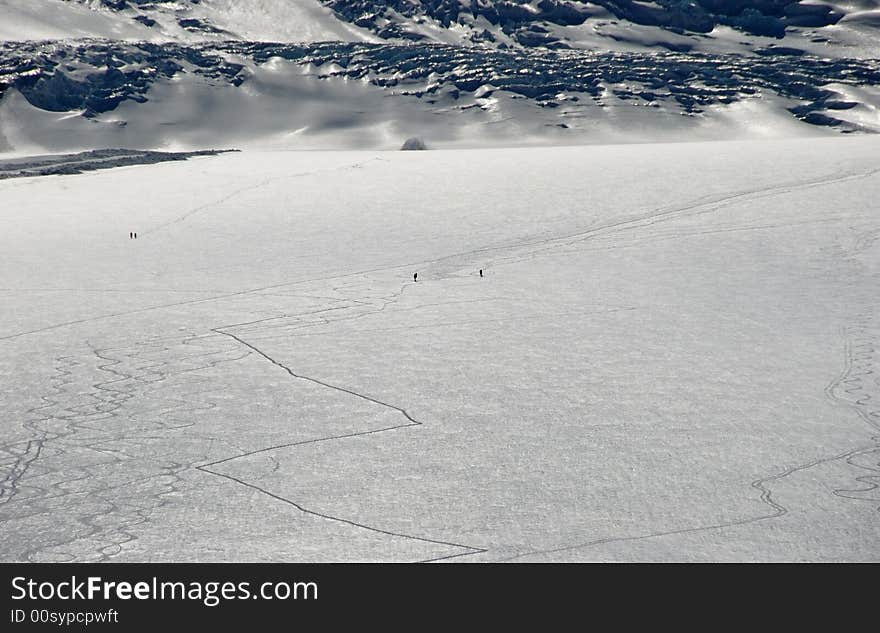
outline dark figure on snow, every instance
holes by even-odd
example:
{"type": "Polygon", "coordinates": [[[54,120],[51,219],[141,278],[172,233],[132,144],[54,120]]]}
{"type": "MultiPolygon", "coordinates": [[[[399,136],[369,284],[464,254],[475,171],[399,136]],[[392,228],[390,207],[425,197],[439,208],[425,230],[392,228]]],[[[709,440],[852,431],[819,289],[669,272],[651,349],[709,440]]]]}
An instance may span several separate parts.
{"type": "Polygon", "coordinates": [[[482,279],[483,275],[483,270],[481,269],[479,269],[479,275],[482,279]]]}
{"type": "Polygon", "coordinates": [[[133,239],[134,235],[133,232],[130,232],[130,239],[133,239]]]}
{"type": "Polygon", "coordinates": [[[413,278],[414,282],[417,282],[418,273],[417,272],[413,274],[413,278]]]}
{"type": "Polygon", "coordinates": [[[134,239],[137,239],[137,234],[135,231],[134,235],[134,239]]]}

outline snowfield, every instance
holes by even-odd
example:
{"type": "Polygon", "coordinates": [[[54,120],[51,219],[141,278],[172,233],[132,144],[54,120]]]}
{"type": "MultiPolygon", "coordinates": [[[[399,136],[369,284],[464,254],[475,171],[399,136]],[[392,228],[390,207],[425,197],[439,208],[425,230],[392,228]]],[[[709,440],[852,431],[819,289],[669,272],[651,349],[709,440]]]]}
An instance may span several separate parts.
{"type": "Polygon", "coordinates": [[[411,152],[258,150],[77,174],[0,181],[0,425],[0,560],[11,561],[281,561],[880,560],[880,210],[880,139],[869,135],[790,140],[411,152]]]}

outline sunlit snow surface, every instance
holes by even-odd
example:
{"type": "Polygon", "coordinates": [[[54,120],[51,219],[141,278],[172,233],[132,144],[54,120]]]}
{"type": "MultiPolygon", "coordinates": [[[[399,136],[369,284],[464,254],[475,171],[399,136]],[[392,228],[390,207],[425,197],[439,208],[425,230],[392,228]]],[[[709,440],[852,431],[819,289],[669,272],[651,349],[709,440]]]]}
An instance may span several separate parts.
{"type": "Polygon", "coordinates": [[[244,152],[178,162],[0,182],[0,363],[2,446],[0,513],[0,556],[3,560],[534,561],[563,560],[880,560],[880,362],[876,346],[880,332],[880,142],[873,136],[813,140],[411,152],[244,152]]]}
{"type": "Polygon", "coordinates": [[[140,2],[140,11],[126,5],[122,10],[111,11],[112,2],[97,0],[0,0],[0,40],[57,39],[88,36],[130,40],[149,40],[156,41],[230,38],[299,41],[337,40],[368,41],[376,38],[334,17],[331,11],[315,0],[213,0],[170,2],[140,2]]]}

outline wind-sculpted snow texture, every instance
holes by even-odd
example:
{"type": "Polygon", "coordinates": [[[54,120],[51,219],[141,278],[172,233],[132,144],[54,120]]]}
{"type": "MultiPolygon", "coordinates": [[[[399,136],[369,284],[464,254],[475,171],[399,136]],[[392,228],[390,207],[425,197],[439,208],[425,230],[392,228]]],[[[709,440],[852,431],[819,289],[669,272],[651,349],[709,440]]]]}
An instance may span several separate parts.
{"type": "Polygon", "coordinates": [[[0,294],[7,309],[0,312],[0,559],[34,561],[217,561],[880,560],[880,355],[880,225],[875,208],[880,188],[878,137],[864,135],[811,140],[401,152],[245,152],[74,175],[0,181],[0,294]]]}
{"type": "Polygon", "coordinates": [[[809,56],[774,55],[772,49],[757,57],[699,55],[667,52],[649,54],[495,50],[437,45],[388,45],[329,43],[303,45],[239,42],[191,45],[84,41],[73,43],[0,43],[0,92],[16,87],[35,108],[60,112],[80,110],[85,118],[112,111],[124,101],[144,102],[150,99],[150,89],[157,83],[188,74],[212,84],[239,87],[246,84],[251,70],[277,58],[317,70],[313,72],[324,81],[359,79],[395,95],[415,97],[429,104],[443,96],[455,100],[466,94],[488,99],[496,90],[529,99],[539,107],[554,108],[584,99],[601,108],[613,99],[658,107],[665,106],[689,115],[702,113],[707,106],[727,105],[768,93],[792,100],[791,115],[811,124],[837,127],[846,132],[861,127],[843,123],[834,113],[861,105],[856,101],[843,100],[825,86],[832,83],[855,87],[880,85],[880,60],[822,59],[809,56]]]}

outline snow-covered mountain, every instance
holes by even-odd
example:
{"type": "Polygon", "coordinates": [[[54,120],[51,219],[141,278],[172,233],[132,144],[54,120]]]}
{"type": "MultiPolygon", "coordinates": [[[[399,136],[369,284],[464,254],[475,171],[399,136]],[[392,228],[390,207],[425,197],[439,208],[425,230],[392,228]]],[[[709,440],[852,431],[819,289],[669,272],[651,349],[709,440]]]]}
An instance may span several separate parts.
{"type": "Polygon", "coordinates": [[[163,40],[194,41],[208,39],[243,39],[280,41],[359,40],[372,39],[368,33],[335,17],[330,9],[324,7],[316,0],[153,0],[146,2],[134,0],[0,0],[0,39],[12,40],[33,39],[62,39],[70,37],[96,37],[135,40],[163,40]]]}
{"type": "Polygon", "coordinates": [[[590,0],[278,0],[27,0],[1,0],[0,5],[0,37],[7,39],[63,38],[76,35],[153,40],[202,40],[233,39],[294,42],[331,40],[352,41],[405,41],[601,50],[623,50],[663,48],[679,52],[748,52],[778,38],[814,54],[859,57],[876,50],[880,8],[879,0],[855,0],[848,2],[822,2],[811,0],[590,0]]]}
{"type": "Polygon", "coordinates": [[[395,146],[408,135],[425,136],[436,144],[563,143],[690,138],[757,137],[880,131],[880,6],[876,0],[840,3],[790,2],[779,0],[660,0],[650,3],[627,0],[566,1],[403,0],[0,0],[0,151],[62,150],[110,146],[183,147],[262,145],[331,147],[395,146]]]}

